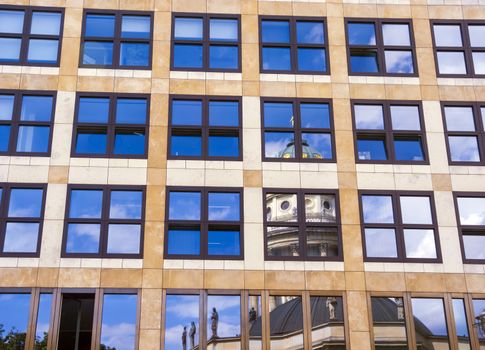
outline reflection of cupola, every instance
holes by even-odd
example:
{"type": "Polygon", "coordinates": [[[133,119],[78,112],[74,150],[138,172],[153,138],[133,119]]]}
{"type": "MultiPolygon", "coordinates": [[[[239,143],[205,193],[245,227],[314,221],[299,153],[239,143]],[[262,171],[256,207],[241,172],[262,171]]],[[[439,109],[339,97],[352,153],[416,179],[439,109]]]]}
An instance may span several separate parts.
{"type": "MultiPolygon", "coordinates": [[[[305,158],[310,158],[321,159],[323,158],[321,154],[316,151],[315,149],[310,146],[306,140],[302,140],[302,157],[305,158]]],[[[279,157],[282,158],[295,158],[295,141],[291,139],[291,142],[287,144],[286,148],[280,153],[279,157]]]]}

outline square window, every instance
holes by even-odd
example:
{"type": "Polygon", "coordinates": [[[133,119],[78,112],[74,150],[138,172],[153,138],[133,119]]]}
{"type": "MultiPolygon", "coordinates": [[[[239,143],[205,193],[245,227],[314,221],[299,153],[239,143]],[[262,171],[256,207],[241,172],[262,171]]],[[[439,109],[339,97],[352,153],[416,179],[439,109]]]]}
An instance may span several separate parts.
{"type": "Polygon", "coordinates": [[[379,224],[390,224],[394,223],[393,205],[391,196],[367,195],[362,195],[362,205],[363,217],[364,223],[379,224]]]}
{"type": "Polygon", "coordinates": [[[294,138],[294,133],[288,132],[265,132],[264,135],[265,158],[295,158],[296,154],[294,138]]]}
{"type": "Polygon", "coordinates": [[[239,157],[239,136],[221,135],[210,135],[208,141],[208,157],[222,157],[226,158],[233,157],[239,157]]]}
{"type": "Polygon", "coordinates": [[[421,130],[421,126],[419,110],[418,106],[407,106],[391,105],[390,110],[392,125],[392,130],[412,130],[417,131],[421,130]]]}
{"type": "Polygon", "coordinates": [[[208,217],[209,221],[240,221],[240,197],[239,193],[230,193],[212,192],[208,192],[208,217]]]}
{"type": "Polygon", "coordinates": [[[174,38],[182,40],[201,40],[203,37],[203,22],[202,18],[188,18],[176,17],[174,26],[175,30],[174,38]]]}
{"type": "Polygon", "coordinates": [[[372,23],[361,23],[349,22],[348,27],[349,45],[360,45],[365,46],[372,45],[376,45],[376,34],[375,25],[372,23]]]}
{"type": "Polygon", "coordinates": [[[115,134],[114,148],[113,155],[145,155],[145,136],[143,131],[117,131],[115,134]]]}
{"type": "Polygon", "coordinates": [[[398,256],[395,230],[393,229],[365,228],[365,238],[366,256],[369,258],[397,258],[398,256]]]}
{"type": "Polygon", "coordinates": [[[322,22],[298,21],[296,23],[296,28],[297,42],[304,44],[325,44],[325,37],[324,26],[322,22]]]}
{"type": "Polygon", "coordinates": [[[108,229],[108,233],[107,254],[137,254],[140,252],[141,230],[140,225],[128,224],[111,224],[108,229]]]}
{"type": "Polygon", "coordinates": [[[239,28],[238,21],[234,19],[210,19],[210,40],[227,41],[232,41],[238,42],[239,32],[238,34],[239,28]]]}
{"type": "Polygon", "coordinates": [[[468,28],[470,43],[472,47],[485,47],[485,25],[469,25],[468,28]]]}
{"type": "Polygon", "coordinates": [[[23,33],[24,23],[24,19],[25,13],[24,11],[6,10],[0,10],[0,33],[19,34],[23,33]]]}
{"type": "Polygon", "coordinates": [[[357,149],[358,159],[361,160],[384,161],[388,159],[385,142],[383,139],[379,139],[365,138],[357,138],[357,149]]]}
{"type": "Polygon", "coordinates": [[[29,42],[29,46],[27,58],[28,62],[51,63],[56,63],[59,50],[58,49],[59,44],[58,40],[32,39],[29,42]]]}
{"type": "Polygon", "coordinates": [[[173,64],[175,68],[203,68],[203,45],[175,44],[173,53],[174,57],[174,62],[173,64]]]}
{"type": "Polygon", "coordinates": [[[62,16],[60,13],[48,12],[32,12],[32,20],[30,32],[31,34],[42,35],[60,35],[62,16]]]}
{"type": "Polygon", "coordinates": [[[394,140],[394,147],[395,157],[396,161],[424,161],[424,153],[422,147],[421,139],[419,138],[396,137],[394,140]]]}
{"type": "Polygon", "coordinates": [[[464,254],[463,258],[465,263],[478,263],[482,264],[485,260],[485,254],[483,249],[483,245],[485,242],[485,233],[484,229],[485,225],[485,196],[481,193],[454,193],[458,219],[458,228],[460,233],[462,248],[464,254]]]}
{"type": "Polygon", "coordinates": [[[114,37],[115,27],[115,15],[93,14],[87,14],[85,20],[85,25],[86,27],[85,32],[85,36],[92,37],[103,37],[110,38],[114,37]]]}
{"type": "Polygon", "coordinates": [[[147,120],[147,99],[120,98],[117,99],[116,112],[116,123],[125,124],[145,124],[147,120]]]}
{"type": "Polygon", "coordinates": [[[142,219],[142,192],[138,191],[122,191],[112,190],[110,197],[110,206],[109,219],[142,219]]]}
{"type": "Polygon", "coordinates": [[[8,209],[8,218],[40,218],[41,216],[42,207],[44,191],[41,189],[13,188],[10,191],[10,199],[8,209]]]}
{"type": "Polygon", "coordinates": [[[319,72],[326,72],[326,64],[325,60],[326,54],[324,49],[312,48],[298,48],[298,71],[319,72]]]}
{"type": "Polygon", "coordinates": [[[446,123],[446,127],[448,131],[475,131],[476,129],[475,125],[473,107],[447,106],[444,107],[444,111],[446,123]]]}
{"type": "Polygon", "coordinates": [[[79,101],[78,122],[87,123],[107,123],[109,118],[110,102],[110,98],[102,98],[80,97],[79,101]]]}
{"type": "Polygon", "coordinates": [[[100,234],[101,229],[99,224],[69,224],[67,234],[66,253],[73,253],[94,254],[99,252],[100,234]]]}
{"type": "Polygon", "coordinates": [[[290,48],[270,47],[263,47],[262,52],[262,64],[263,70],[274,71],[287,71],[291,70],[291,53],[290,48]]]}
{"type": "Polygon", "coordinates": [[[238,60],[239,54],[239,50],[237,46],[212,45],[210,47],[210,52],[209,67],[213,69],[237,69],[239,64],[238,60]]]}
{"type": "Polygon", "coordinates": [[[202,156],[202,139],[200,135],[172,135],[171,138],[170,148],[171,156],[180,157],[198,157],[202,156]]]}
{"type": "Polygon", "coordinates": [[[465,259],[472,260],[485,260],[485,253],[483,249],[485,242],[485,234],[481,233],[472,234],[468,233],[463,233],[462,237],[464,250],[465,259]]]}
{"type": "Polygon", "coordinates": [[[461,29],[460,25],[442,25],[434,24],[433,29],[435,41],[437,47],[459,47],[463,46],[461,29]]]}
{"type": "Polygon", "coordinates": [[[141,16],[123,15],[122,17],[121,34],[121,38],[126,38],[149,39],[151,34],[151,20],[149,16],[141,16]]]}
{"type": "Polygon", "coordinates": [[[438,69],[440,74],[466,74],[467,70],[465,62],[465,57],[464,52],[451,52],[439,51],[437,53],[438,69]]]}
{"type": "Polygon", "coordinates": [[[102,214],[102,204],[103,194],[102,190],[90,190],[84,189],[82,190],[71,190],[70,195],[71,195],[69,208],[70,208],[69,214],[69,218],[86,218],[100,219],[102,214]],[[89,206],[85,205],[89,202],[89,206]]]}
{"type": "Polygon", "coordinates": [[[404,235],[405,249],[406,253],[406,257],[410,258],[433,259],[437,259],[436,249],[436,245],[434,237],[434,231],[432,230],[408,229],[403,230],[404,235]]]}
{"type": "Polygon", "coordinates": [[[25,121],[47,122],[51,121],[52,116],[53,102],[53,96],[28,96],[23,96],[22,101],[21,115],[20,120],[25,121]]]}
{"type": "Polygon", "coordinates": [[[414,73],[413,60],[412,53],[411,51],[385,50],[386,73],[391,73],[410,74],[414,73]]]}
{"type": "Polygon", "coordinates": [[[107,42],[103,42],[85,41],[84,43],[83,58],[83,64],[88,65],[109,66],[113,64],[113,43],[107,42]]]}
{"type": "Polygon", "coordinates": [[[107,150],[107,133],[102,131],[94,132],[79,130],[76,139],[76,145],[75,150],[76,154],[93,154],[102,155],[106,154],[107,150]]]}
{"type": "Polygon", "coordinates": [[[9,148],[10,136],[10,131],[11,127],[6,125],[0,125],[0,152],[7,152],[9,148]]]}
{"type": "Polygon", "coordinates": [[[168,249],[167,247],[168,254],[176,256],[177,255],[200,255],[200,230],[194,230],[170,229],[168,232],[168,249]]]}
{"type": "Polygon", "coordinates": [[[356,128],[359,129],[376,130],[380,130],[384,129],[384,122],[383,107],[380,105],[355,105],[354,108],[355,120],[356,128]]]}
{"type": "Polygon", "coordinates": [[[376,73],[379,71],[379,67],[377,55],[377,51],[351,50],[350,57],[350,65],[352,73],[376,73]]]}
{"type": "Polygon", "coordinates": [[[428,197],[420,196],[410,196],[400,195],[400,204],[402,216],[402,220],[404,224],[432,224],[432,217],[431,210],[430,201],[428,197]]]}
{"type": "MultiPolygon", "coordinates": [[[[231,101],[209,101],[209,126],[239,126],[239,103],[231,101]]],[[[199,123],[195,125],[200,125],[200,121],[199,123]]]]}
{"type": "Polygon", "coordinates": [[[150,45],[142,43],[121,43],[120,54],[120,66],[133,67],[148,67],[149,65],[150,45]]]}
{"type": "Polygon", "coordinates": [[[172,102],[171,121],[173,125],[202,125],[202,101],[198,100],[173,100],[172,102]]]}
{"type": "Polygon", "coordinates": [[[297,258],[301,256],[300,247],[299,235],[299,231],[298,227],[280,226],[271,226],[266,228],[266,243],[267,249],[266,254],[268,258],[274,257],[281,258],[287,258],[285,259],[297,258]],[[286,238],[282,241],[281,241],[280,237],[286,238]]]}
{"type": "Polygon", "coordinates": [[[307,253],[309,257],[332,258],[339,256],[339,240],[338,233],[337,229],[333,228],[329,228],[307,227],[306,231],[306,235],[307,253]]]}
{"type": "Polygon", "coordinates": [[[264,20],[261,22],[262,38],[262,43],[290,43],[290,25],[289,21],[282,21],[264,20]]]}
{"type": "MultiPolygon", "coordinates": [[[[302,128],[317,128],[330,129],[330,110],[328,104],[314,103],[300,103],[301,125],[302,128]]],[[[266,110],[265,113],[266,116],[266,110]]]]}
{"type": "Polygon", "coordinates": [[[384,45],[395,46],[410,46],[411,42],[410,33],[408,24],[396,24],[386,23],[382,25],[383,41],[384,45]]]}
{"type": "Polygon", "coordinates": [[[15,62],[20,61],[20,57],[21,39],[9,38],[0,38],[0,46],[2,49],[0,52],[0,62],[15,62]]]}
{"type": "Polygon", "coordinates": [[[48,151],[50,135],[50,127],[44,126],[20,126],[19,128],[17,145],[16,152],[23,153],[47,153],[48,151]]]}
{"type": "Polygon", "coordinates": [[[5,229],[5,236],[3,250],[4,253],[35,253],[37,250],[37,244],[39,232],[40,223],[30,223],[8,222],[5,229]]]}
{"type": "Polygon", "coordinates": [[[302,141],[301,150],[303,158],[326,159],[331,159],[333,154],[332,149],[332,143],[331,134],[327,133],[302,133],[302,141]]]}
{"type": "Polygon", "coordinates": [[[480,153],[478,146],[478,139],[474,136],[449,136],[448,140],[450,151],[450,155],[451,161],[456,162],[480,162],[481,158],[480,153]]]}
{"type": "Polygon", "coordinates": [[[264,127],[292,128],[294,125],[294,120],[293,103],[283,103],[265,102],[264,105],[264,127]]]}
{"type": "Polygon", "coordinates": [[[475,74],[478,75],[484,75],[485,73],[485,52],[473,52],[472,54],[474,69],[475,74]]]}
{"type": "Polygon", "coordinates": [[[309,194],[305,194],[304,198],[305,202],[305,221],[309,223],[319,222],[330,223],[336,223],[337,221],[336,212],[337,214],[336,199],[334,195],[309,194]]]}
{"type": "Polygon", "coordinates": [[[179,192],[171,191],[169,197],[169,220],[183,220],[196,221],[201,219],[201,192],[179,192]]]}
{"type": "Polygon", "coordinates": [[[4,121],[5,120],[12,120],[14,106],[15,96],[13,95],[0,95],[0,120],[4,121]]]}
{"type": "Polygon", "coordinates": [[[208,255],[219,256],[240,256],[240,231],[222,231],[208,230],[208,255]]]}

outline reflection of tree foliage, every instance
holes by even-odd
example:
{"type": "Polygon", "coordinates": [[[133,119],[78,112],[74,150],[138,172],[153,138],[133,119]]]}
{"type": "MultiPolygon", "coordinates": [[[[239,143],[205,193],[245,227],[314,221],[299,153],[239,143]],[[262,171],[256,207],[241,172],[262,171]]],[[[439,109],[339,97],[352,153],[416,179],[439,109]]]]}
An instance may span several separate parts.
{"type": "Polygon", "coordinates": [[[38,339],[36,336],[34,348],[36,350],[47,350],[47,343],[48,333],[46,332],[44,332],[42,338],[39,337],[38,339]]]}
{"type": "Polygon", "coordinates": [[[117,350],[116,347],[112,347],[102,344],[100,344],[100,350],[117,350]]]}
{"type": "Polygon", "coordinates": [[[18,332],[16,328],[13,326],[7,334],[5,330],[3,324],[0,324],[0,350],[23,350],[25,346],[26,340],[26,333],[22,332],[18,332]]]}

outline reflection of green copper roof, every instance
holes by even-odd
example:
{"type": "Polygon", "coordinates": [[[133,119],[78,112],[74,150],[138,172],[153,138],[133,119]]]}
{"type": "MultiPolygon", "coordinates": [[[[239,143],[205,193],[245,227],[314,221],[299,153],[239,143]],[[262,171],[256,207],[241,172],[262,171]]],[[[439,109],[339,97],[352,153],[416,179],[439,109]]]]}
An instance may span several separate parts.
{"type": "MultiPolygon", "coordinates": [[[[310,147],[307,141],[306,140],[302,140],[302,157],[305,158],[312,158],[321,159],[323,158],[321,154],[317,152],[314,148],[310,147]]],[[[282,158],[295,158],[295,143],[293,139],[280,154],[279,157],[282,158]]]]}

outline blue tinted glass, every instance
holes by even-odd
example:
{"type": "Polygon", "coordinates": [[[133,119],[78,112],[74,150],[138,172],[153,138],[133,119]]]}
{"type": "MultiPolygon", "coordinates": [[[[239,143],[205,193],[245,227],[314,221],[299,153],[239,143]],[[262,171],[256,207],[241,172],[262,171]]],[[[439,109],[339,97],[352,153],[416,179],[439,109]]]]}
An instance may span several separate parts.
{"type": "Polygon", "coordinates": [[[29,62],[36,63],[53,63],[57,62],[58,52],[58,47],[59,43],[58,40],[30,39],[29,41],[28,56],[27,58],[29,62]]]}
{"type": "Polygon", "coordinates": [[[301,43],[324,44],[325,39],[324,38],[324,27],[322,22],[307,22],[297,21],[296,25],[297,43],[301,43]]]}
{"type": "Polygon", "coordinates": [[[216,45],[218,46],[210,45],[210,68],[221,69],[238,69],[238,46],[224,46],[216,45]]]}
{"type": "Polygon", "coordinates": [[[200,45],[174,44],[174,50],[173,54],[174,58],[174,67],[179,68],[200,68],[203,66],[203,62],[202,58],[203,54],[203,47],[200,45]]]}
{"type": "Polygon", "coordinates": [[[20,126],[17,141],[16,152],[32,152],[34,153],[39,152],[46,152],[48,151],[50,132],[50,127],[45,126],[20,126]]]}
{"type": "Polygon", "coordinates": [[[78,122],[93,123],[107,123],[109,118],[110,98],[93,98],[81,97],[79,103],[78,122]]]}
{"type": "Polygon", "coordinates": [[[115,136],[114,154],[123,155],[141,155],[145,153],[145,136],[143,132],[117,132],[115,136]]]}
{"type": "Polygon", "coordinates": [[[47,337],[50,331],[49,327],[53,296],[49,293],[40,293],[39,304],[37,316],[37,322],[35,332],[35,343],[34,350],[44,350],[43,345],[47,341],[47,337]]]}
{"type": "Polygon", "coordinates": [[[325,49],[309,48],[298,48],[298,71],[310,71],[325,72],[326,70],[325,49]]]}
{"type": "Polygon", "coordinates": [[[69,224],[68,229],[66,247],[66,253],[98,253],[99,249],[100,231],[100,224],[69,224]]]}
{"type": "MultiPolygon", "coordinates": [[[[2,338],[11,332],[14,334],[13,339],[19,339],[17,338],[25,339],[29,320],[30,300],[30,294],[13,294],[1,293],[0,296],[0,314],[0,323],[3,327],[5,334],[2,334],[2,338]]],[[[5,349],[11,348],[8,343],[5,349]]],[[[5,344],[2,339],[2,346],[5,344]]]]}
{"type": "Polygon", "coordinates": [[[210,192],[208,195],[208,216],[209,220],[214,221],[239,221],[240,217],[240,193],[224,193],[210,192]]]}
{"type": "Polygon", "coordinates": [[[0,38],[0,46],[3,50],[0,50],[0,62],[4,62],[19,61],[20,55],[21,39],[9,38],[0,38]]]}
{"type": "Polygon", "coordinates": [[[290,43],[290,27],[288,21],[282,21],[262,20],[262,43],[290,43]]]}
{"type": "Polygon", "coordinates": [[[146,124],[147,108],[147,99],[131,99],[119,98],[117,100],[116,123],[131,124],[146,124]]]}
{"type": "Polygon", "coordinates": [[[352,73],[373,73],[378,72],[377,52],[371,51],[366,51],[364,52],[351,52],[350,62],[351,68],[352,73]]]}
{"type": "Polygon", "coordinates": [[[234,19],[210,19],[210,40],[225,41],[238,41],[238,20],[234,19]]]}
{"type": "Polygon", "coordinates": [[[3,250],[4,252],[19,253],[32,253],[37,251],[37,247],[39,230],[39,223],[22,223],[8,222],[6,226],[5,233],[5,237],[3,250]]]}
{"type": "Polygon", "coordinates": [[[183,350],[183,346],[181,346],[181,332],[185,324],[188,336],[187,337],[187,343],[191,345],[190,338],[190,331],[193,322],[194,336],[194,346],[187,346],[188,350],[200,349],[199,344],[199,311],[200,299],[199,294],[193,295],[171,295],[167,293],[166,300],[166,315],[164,345],[164,350],[183,350]],[[186,312],[181,313],[180,310],[185,310],[186,312]],[[166,336],[170,334],[174,336],[166,336]]]}
{"type": "Polygon", "coordinates": [[[147,67],[149,64],[149,44],[139,43],[121,43],[120,56],[120,65],[125,66],[132,66],[147,67]]]}
{"type": "Polygon", "coordinates": [[[358,159],[363,160],[386,160],[387,157],[384,140],[377,140],[361,139],[357,141],[358,155],[358,159]]]}
{"type": "Polygon", "coordinates": [[[461,161],[480,162],[480,154],[477,137],[473,136],[449,136],[448,140],[450,148],[450,156],[452,161],[461,161]]]}
{"type": "Polygon", "coordinates": [[[135,350],[135,341],[137,318],[137,295],[119,294],[104,294],[103,299],[101,335],[101,349],[110,349],[131,350],[135,350]],[[113,332],[121,332],[122,336],[114,336],[113,332]]]}
{"type": "Polygon", "coordinates": [[[43,193],[43,189],[29,189],[15,188],[11,190],[10,195],[8,214],[9,217],[24,217],[37,218],[41,216],[41,212],[43,193]]]}
{"type": "Polygon", "coordinates": [[[324,104],[302,103],[300,106],[301,128],[330,128],[330,119],[329,104],[324,104]]]}
{"type": "Polygon", "coordinates": [[[332,151],[331,136],[330,134],[316,133],[302,133],[302,154],[303,158],[329,159],[332,158],[332,151]]]}
{"type": "Polygon", "coordinates": [[[90,14],[86,14],[86,27],[85,36],[90,37],[88,36],[99,37],[114,37],[115,20],[115,16],[113,15],[90,14]]]}
{"type": "Polygon", "coordinates": [[[283,71],[291,69],[291,57],[290,48],[268,47],[263,47],[262,52],[263,59],[262,61],[263,66],[263,70],[279,70],[283,71]]]}
{"type": "Polygon", "coordinates": [[[240,254],[240,235],[239,231],[216,231],[210,230],[208,233],[208,255],[232,255],[236,256],[240,254]]]}
{"type": "Polygon", "coordinates": [[[279,127],[290,128],[294,127],[293,104],[291,103],[282,103],[264,102],[264,127],[279,127]]]}
{"type": "Polygon", "coordinates": [[[113,57],[113,43],[107,42],[84,42],[83,60],[83,64],[90,65],[112,65],[113,57]]]}
{"type": "Polygon", "coordinates": [[[392,50],[394,51],[385,50],[386,73],[403,73],[410,74],[414,73],[413,60],[411,51],[398,51],[392,50]]]}
{"type": "Polygon", "coordinates": [[[69,218],[101,218],[102,208],[103,190],[71,190],[70,209],[69,214],[69,218]]]}
{"type": "Polygon", "coordinates": [[[32,17],[31,34],[46,35],[59,35],[60,31],[61,19],[62,17],[60,13],[46,12],[33,12],[32,17]]]}
{"type": "Polygon", "coordinates": [[[110,224],[108,230],[108,234],[107,253],[114,254],[137,254],[140,252],[141,232],[141,226],[136,224],[110,224]]]}
{"type": "Polygon", "coordinates": [[[121,37],[124,38],[146,38],[144,39],[150,38],[151,26],[151,21],[149,16],[139,16],[124,15],[122,18],[121,37]]]}
{"type": "Polygon", "coordinates": [[[209,126],[239,126],[239,103],[231,101],[209,101],[209,126]]]}
{"type": "Polygon", "coordinates": [[[376,45],[376,41],[375,30],[374,24],[370,23],[348,23],[348,39],[350,45],[376,45]]]}
{"type": "Polygon", "coordinates": [[[110,213],[109,217],[113,219],[141,219],[142,199],[142,191],[111,191],[110,208],[110,213]]]}
{"type": "Polygon", "coordinates": [[[106,134],[100,133],[91,133],[82,131],[78,133],[76,141],[76,154],[105,154],[106,152],[107,137],[106,134]]]}
{"type": "Polygon", "coordinates": [[[23,32],[24,18],[24,11],[0,10],[0,33],[9,33],[20,34],[23,32]]]}
{"type": "Polygon", "coordinates": [[[53,96],[23,96],[22,101],[21,116],[21,120],[26,121],[51,121],[52,112],[53,96]]]}
{"type": "Polygon", "coordinates": [[[214,157],[239,157],[239,136],[225,136],[219,135],[217,136],[209,136],[209,143],[208,148],[209,156],[214,157]]]}
{"type": "Polygon", "coordinates": [[[200,231],[196,230],[172,230],[174,229],[168,231],[168,254],[181,255],[200,255],[200,231]]]}
{"type": "Polygon", "coordinates": [[[169,197],[169,220],[200,220],[201,200],[201,192],[177,192],[171,191],[169,197]]]}
{"type": "Polygon", "coordinates": [[[0,152],[7,152],[8,150],[10,138],[10,126],[4,125],[0,125],[0,152]]]}
{"type": "Polygon", "coordinates": [[[265,132],[264,137],[265,157],[270,158],[295,158],[294,133],[273,132],[265,132]]]}
{"type": "Polygon", "coordinates": [[[395,154],[397,160],[408,161],[423,161],[424,157],[422,149],[421,142],[419,139],[411,140],[406,140],[394,140],[395,154]]]}
{"type": "Polygon", "coordinates": [[[171,110],[172,117],[172,125],[201,125],[202,121],[202,101],[198,100],[172,100],[172,112],[171,110]]]}
{"type": "Polygon", "coordinates": [[[14,99],[15,99],[14,95],[0,95],[0,120],[10,120],[12,119],[14,104],[14,99]]]}
{"type": "Polygon", "coordinates": [[[170,147],[172,156],[201,156],[202,151],[201,150],[201,136],[193,135],[172,135],[171,139],[171,143],[170,147]]]}
{"type": "Polygon", "coordinates": [[[203,36],[203,20],[200,18],[179,18],[175,18],[174,39],[189,40],[202,40],[203,36]]]}

